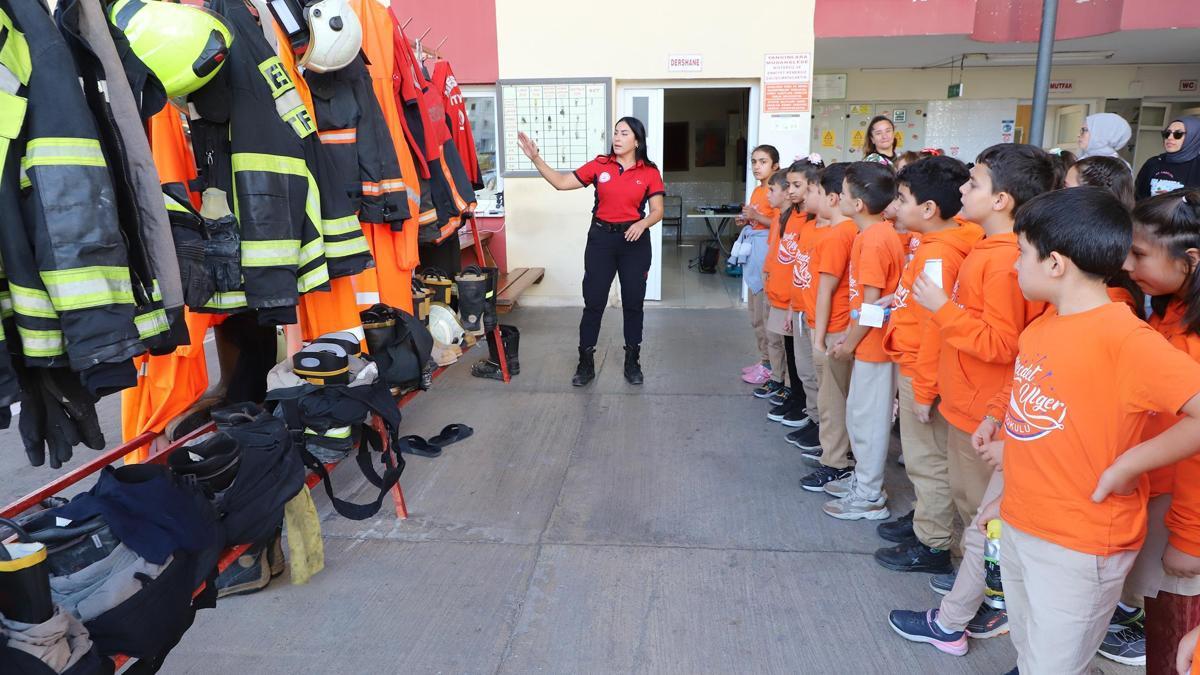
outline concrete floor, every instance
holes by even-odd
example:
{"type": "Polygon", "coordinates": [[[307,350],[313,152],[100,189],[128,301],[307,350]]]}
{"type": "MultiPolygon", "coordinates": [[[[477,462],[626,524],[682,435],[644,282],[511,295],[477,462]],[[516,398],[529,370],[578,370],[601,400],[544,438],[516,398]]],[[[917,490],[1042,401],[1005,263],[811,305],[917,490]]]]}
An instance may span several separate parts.
{"type": "MultiPolygon", "coordinates": [[[[163,673],[692,673],[1004,673],[1016,659],[1007,637],[972,642],[968,656],[956,658],[899,639],[885,622],[889,608],[930,608],[938,599],[926,586],[928,575],[891,573],[874,564],[874,523],[835,521],[819,512],[823,497],[800,490],[796,481],[807,470],[777,424],[766,420],[766,403],[752,398],[737,372],[754,358],[744,310],[648,310],[645,352],[646,386],[631,388],[621,378],[620,310],[609,310],[598,351],[600,376],[588,389],[572,389],[578,309],[527,309],[505,317],[522,328],[522,373],[509,386],[469,377],[470,354],[404,410],[404,434],[433,435],[449,422],[468,422],[477,433],[434,459],[410,457],[402,482],[412,517],[398,522],[387,505],[377,518],[354,523],[332,514],[320,490],[313,492],[323,516],[327,568],[302,588],[281,577],[259,594],[222,600],[216,609],[204,611],[166,663],[163,673]]],[[[2,435],[3,493],[9,498],[44,479],[49,470],[30,470],[13,434],[2,435]]],[[[350,462],[333,477],[341,495],[364,500],[370,491],[350,462]]],[[[897,514],[908,511],[912,496],[901,468],[891,463],[887,484],[897,514]]],[[[1096,673],[1136,673],[1098,658],[1096,673]]]]}

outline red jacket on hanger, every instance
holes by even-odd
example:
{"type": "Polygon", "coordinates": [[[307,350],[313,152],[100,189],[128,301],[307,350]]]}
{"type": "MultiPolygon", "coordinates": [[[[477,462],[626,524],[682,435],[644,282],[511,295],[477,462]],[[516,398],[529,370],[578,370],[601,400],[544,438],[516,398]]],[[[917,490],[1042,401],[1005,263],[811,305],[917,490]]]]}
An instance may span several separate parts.
{"type": "Polygon", "coordinates": [[[465,104],[465,99],[448,61],[439,59],[432,66],[432,87],[442,96],[447,118],[447,124],[462,161],[463,166],[475,189],[481,189],[483,185],[481,172],[472,131],[465,104]]]}

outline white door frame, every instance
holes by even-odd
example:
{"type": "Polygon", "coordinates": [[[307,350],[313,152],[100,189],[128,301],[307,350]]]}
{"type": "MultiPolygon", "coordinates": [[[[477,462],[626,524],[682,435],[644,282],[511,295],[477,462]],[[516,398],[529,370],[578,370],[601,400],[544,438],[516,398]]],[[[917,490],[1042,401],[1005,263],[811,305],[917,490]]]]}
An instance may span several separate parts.
{"type": "MultiPolygon", "coordinates": [[[[617,114],[613,119],[633,114],[633,99],[646,97],[648,101],[647,119],[641,121],[646,125],[648,138],[657,140],[648,145],[647,152],[649,159],[662,169],[663,161],[664,107],[664,89],[657,87],[622,87],[620,91],[620,102],[617,114]]],[[[662,259],[662,226],[651,227],[647,234],[651,238],[652,252],[652,262],[647,278],[645,300],[661,301],[662,259]]]]}
{"type": "MultiPolygon", "coordinates": [[[[628,108],[626,101],[628,96],[657,90],[659,98],[659,120],[666,120],[662,97],[667,89],[744,89],[749,91],[749,105],[747,113],[747,147],[752,148],[758,143],[759,131],[760,86],[758,80],[730,79],[726,80],[619,80],[615,82],[617,94],[614,98],[615,112],[613,119],[619,119],[628,108]]],[[[650,230],[653,236],[653,260],[647,285],[646,300],[661,300],[661,284],[662,278],[661,261],[662,227],[655,227],[650,230]]],[[[748,160],[746,166],[746,191],[745,200],[748,201],[754,186],[752,169],[748,160]]],[[[661,167],[662,144],[651,142],[651,156],[661,167]]],[[[648,135],[661,141],[663,130],[661,126],[657,129],[647,129],[648,135]]]]}

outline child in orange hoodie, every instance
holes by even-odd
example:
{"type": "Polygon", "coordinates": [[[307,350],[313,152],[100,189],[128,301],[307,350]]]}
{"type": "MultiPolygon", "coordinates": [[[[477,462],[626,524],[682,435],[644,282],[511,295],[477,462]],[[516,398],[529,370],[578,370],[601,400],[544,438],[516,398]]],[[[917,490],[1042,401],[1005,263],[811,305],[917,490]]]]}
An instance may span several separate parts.
{"type": "Polygon", "coordinates": [[[897,287],[904,264],[904,251],[892,223],[881,219],[881,214],[895,197],[895,178],[890,167],[872,162],[856,162],[847,169],[840,199],[841,212],[855,222],[860,231],[853,244],[850,267],[850,301],[853,323],[846,338],[831,348],[830,357],[836,360],[855,360],[846,405],[846,423],[856,463],[852,477],[825,484],[825,491],[836,498],[822,506],[826,515],[843,520],[888,519],[887,496],[882,484],[892,425],[892,411],[896,393],[895,367],[882,347],[884,311],[876,302],[897,287]]]}
{"type": "Polygon", "coordinates": [[[874,557],[881,566],[898,571],[944,573],[952,571],[949,549],[953,538],[954,508],[947,465],[948,422],[936,409],[916,404],[915,391],[920,390],[926,400],[936,396],[940,341],[929,311],[912,300],[910,291],[919,274],[926,273],[943,288],[952,288],[963,260],[984,232],[974,223],[961,224],[954,219],[962,205],[959,188],[970,176],[963,162],[948,156],[935,156],[908,164],[897,177],[896,221],[921,241],[905,270],[892,302],[890,318],[885,329],[883,347],[899,368],[899,420],[906,472],[916,491],[914,516],[878,527],[880,535],[898,545],[878,550],[874,557]]]}
{"type": "MultiPolygon", "coordinates": [[[[1150,474],[1149,524],[1147,537],[1127,581],[1125,595],[1130,598],[1145,596],[1145,623],[1124,621],[1129,626],[1121,631],[1110,631],[1101,647],[1101,654],[1125,664],[1141,655],[1149,673],[1168,673],[1174,667],[1178,642],[1200,616],[1200,456],[1195,456],[1150,474]]],[[[1155,301],[1149,324],[1173,345],[1200,363],[1200,289],[1197,284],[1200,261],[1200,190],[1189,188],[1159,195],[1140,202],[1133,212],[1133,243],[1124,267],[1130,278],[1155,301]]],[[[1176,424],[1180,417],[1161,413],[1148,419],[1141,439],[1152,439],[1176,424]]],[[[1131,605],[1118,608],[1117,615],[1137,614],[1131,605]]]]}
{"type": "Polygon", "coordinates": [[[1200,453],[1200,364],[1108,296],[1105,281],[1123,266],[1132,245],[1130,215],[1118,199],[1101,188],[1083,187],[1040,195],[1021,209],[1015,229],[1019,236],[1018,278],[1025,297],[1054,305],[1021,333],[1002,439],[988,444],[987,453],[1001,456],[1004,479],[1002,494],[980,507],[977,529],[996,516],[1003,518],[1004,592],[1020,673],[1084,673],[1109,630],[1112,613],[1146,533],[1149,482],[1146,473],[1200,453]],[[1168,430],[1142,442],[1145,426],[1151,415],[1181,416],[1168,430]]]}
{"type": "Polygon", "coordinates": [[[942,288],[922,274],[914,281],[913,298],[931,313],[941,339],[935,390],[914,390],[915,407],[929,411],[937,400],[939,413],[949,422],[947,441],[947,466],[956,510],[967,525],[962,536],[963,558],[956,576],[934,576],[930,584],[945,594],[938,608],[922,611],[894,610],[888,616],[893,629],[906,639],[927,643],[944,652],[960,656],[968,652],[967,637],[985,638],[1008,632],[1006,611],[983,606],[985,587],[983,560],[985,537],[977,528],[979,504],[1001,492],[1004,475],[994,470],[1000,459],[980,453],[995,434],[1005,410],[1017,349],[1017,339],[1027,324],[1046,309],[1044,303],[1027,301],[1020,291],[1014,266],[1019,254],[1014,228],[1016,208],[1054,187],[1055,169],[1047,153],[1031,145],[1003,144],[986,148],[970,171],[970,180],[960,188],[963,197],[960,217],[981,224],[986,237],[975,244],[961,265],[949,299],[942,288]]]}
{"type": "Polygon", "coordinates": [[[850,441],[846,425],[846,406],[853,365],[849,360],[835,360],[829,357],[829,347],[846,339],[850,321],[850,258],[858,231],[857,225],[841,213],[840,196],[848,163],[837,163],[822,170],[817,192],[818,219],[829,224],[818,228],[819,235],[809,267],[816,271],[816,291],[813,295],[812,353],[818,380],[818,403],[819,418],[818,437],[802,442],[800,438],[789,435],[788,442],[801,448],[801,458],[817,468],[800,479],[802,489],[823,494],[826,484],[852,476],[850,461],[850,441]]]}

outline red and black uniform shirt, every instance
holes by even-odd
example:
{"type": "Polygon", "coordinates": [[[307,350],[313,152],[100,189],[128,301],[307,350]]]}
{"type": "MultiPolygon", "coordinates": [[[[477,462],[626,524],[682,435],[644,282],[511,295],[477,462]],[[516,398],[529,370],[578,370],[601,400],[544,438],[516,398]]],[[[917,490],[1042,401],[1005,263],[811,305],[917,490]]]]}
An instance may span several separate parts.
{"type": "Polygon", "coordinates": [[[645,217],[647,203],[651,197],[665,194],[665,188],[659,169],[640,160],[632,168],[624,169],[614,156],[599,156],[573,172],[582,185],[595,187],[595,203],[593,214],[595,218],[606,223],[633,223],[645,217]]]}

